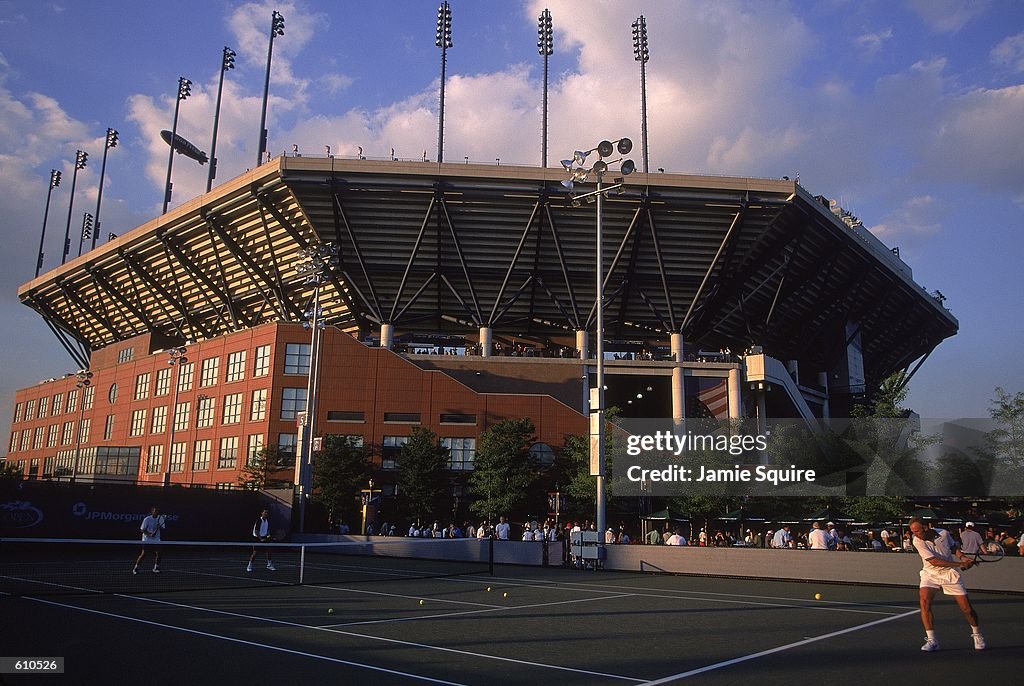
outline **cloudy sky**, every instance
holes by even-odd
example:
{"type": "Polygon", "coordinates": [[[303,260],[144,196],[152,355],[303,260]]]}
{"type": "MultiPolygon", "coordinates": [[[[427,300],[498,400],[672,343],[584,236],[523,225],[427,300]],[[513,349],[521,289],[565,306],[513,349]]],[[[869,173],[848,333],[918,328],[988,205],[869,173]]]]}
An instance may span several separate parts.
{"type": "MultiPolygon", "coordinates": [[[[944,292],[962,331],[937,349],[912,382],[910,405],[927,417],[985,416],[995,386],[1024,391],[1024,279],[1021,266],[1024,245],[1024,4],[1016,0],[836,0],[802,1],[452,0],[454,45],[448,52],[445,159],[539,165],[542,62],[536,51],[537,15],[550,7],[555,28],[550,87],[550,160],[606,137],[640,137],[639,67],[632,57],[631,22],[642,12],[649,31],[648,100],[650,164],[673,172],[773,177],[799,175],[806,190],[838,199],[890,246],[898,246],[920,285],[944,292]]],[[[227,74],[217,152],[221,182],[254,165],[271,10],[278,9],[286,19],[285,35],[275,41],[268,126],[270,151],[337,154],[414,158],[435,154],[439,52],[433,43],[437,3],[431,0],[241,2],[213,0],[183,2],[0,0],[0,229],[4,248],[0,253],[0,424],[10,422],[15,389],[76,368],[37,315],[17,301],[16,289],[33,275],[51,168],[63,170],[64,182],[53,194],[46,237],[44,270],[60,263],[75,150],[90,152],[89,166],[79,174],[71,228],[74,256],[83,211],[94,212],[105,128],[119,130],[121,143],[108,156],[100,237],[126,231],[159,214],[168,154],[158,132],[170,127],[179,75],[193,80],[192,96],[182,103],[178,132],[208,151],[222,46],[237,50],[237,68],[227,74]]],[[[179,156],[175,162],[173,206],[204,191],[206,170],[179,156]]]]}

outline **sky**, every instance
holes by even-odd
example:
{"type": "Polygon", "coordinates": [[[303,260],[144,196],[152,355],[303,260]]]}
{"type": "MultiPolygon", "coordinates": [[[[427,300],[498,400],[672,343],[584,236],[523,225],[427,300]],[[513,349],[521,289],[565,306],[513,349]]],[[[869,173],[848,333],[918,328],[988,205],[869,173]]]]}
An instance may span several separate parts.
{"type": "MultiPolygon", "coordinates": [[[[961,327],[958,335],[940,345],[913,379],[907,404],[925,417],[986,417],[997,385],[1012,393],[1024,390],[1024,279],[1021,266],[1024,245],[1024,4],[1016,0],[829,0],[805,1],[589,0],[451,0],[454,46],[448,50],[444,148],[446,161],[540,165],[543,62],[536,49],[538,14],[547,6],[554,17],[554,54],[550,57],[549,166],[575,149],[623,136],[641,139],[639,65],[633,58],[631,23],[642,13],[647,21],[650,54],[647,75],[650,168],[679,173],[796,178],[807,191],[837,199],[909,264],[919,285],[942,292],[961,327]]],[[[237,51],[236,68],[226,73],[217,148],[219,183],[229,180],[255,164],[271,11],[285,17],[285,34],[275,39],[268,118],[269,150],[349,156],[417,158],[436,155],[440,52],[433,43],[438,2],[425,0],[241,2],[217,0],[179,2],[0,0],[0,322],[0,425],[11,422],[15,390],[77,368],[40,317],[17,300],[17,288],[33,277],[51,168],[63,171],[63,184],[53,192],[46,232],[44,271],[60,263],[76,149],[89,152],[88,166],[78,174],[71,224],[74,257],[84,211],[95,212],[105,129],[119,130],[119,145],[108,152],[99,241],[160,215],[168,152],[158,132],[171,126],[179,76],[192,80],[191,96],[181,103],[178,132],[208,152],[223,46],[237,51]]],[[[172,207],[205,191],[206,168],[176,156],[172,207]]]]}

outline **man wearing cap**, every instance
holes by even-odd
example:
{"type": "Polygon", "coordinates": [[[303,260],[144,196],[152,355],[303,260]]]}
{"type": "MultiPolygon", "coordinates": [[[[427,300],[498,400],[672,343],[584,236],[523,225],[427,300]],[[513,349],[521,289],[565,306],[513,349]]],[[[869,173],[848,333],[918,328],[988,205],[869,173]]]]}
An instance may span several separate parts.
{"type": "Polygon", "coordinates": [[[826,544],[828,550],[836,550],[838,545],[839,537],[833,522],[828,522],[826,525],[826,544]]]}
{"type": "Polygon", "coordinates": [[[821,527],[820,523],[816,521],[812,525],[812,529],[809,534],[808,539],[808,547],[812,550],[828,550],[827,535],[826,533],[821,527]]]}
{"type": "Polygon", "coordinates": [[[964,554],[969,555],[973,555],[979,552],[983,541],[981,535],[975,532],[975,522],[967,521],[961,533],[961,549],[964,554]]]}

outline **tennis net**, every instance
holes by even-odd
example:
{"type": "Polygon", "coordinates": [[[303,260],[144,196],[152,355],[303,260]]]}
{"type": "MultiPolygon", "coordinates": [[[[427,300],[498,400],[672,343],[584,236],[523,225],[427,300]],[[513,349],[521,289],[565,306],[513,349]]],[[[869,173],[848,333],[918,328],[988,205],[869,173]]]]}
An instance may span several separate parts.
{"type": "Polygon", "coordinates": [[[493,547],[488,540],[466,539],[392,539],[322,543],[163,542],[145,544],[145,555],[135,564],[143,545],[139,541],[5,538],[0,540],[0,592],[12,595],[35,595],[109,593],[139,594],[171,591],[393,581],[472,574],[493,574],[493,547]]]}

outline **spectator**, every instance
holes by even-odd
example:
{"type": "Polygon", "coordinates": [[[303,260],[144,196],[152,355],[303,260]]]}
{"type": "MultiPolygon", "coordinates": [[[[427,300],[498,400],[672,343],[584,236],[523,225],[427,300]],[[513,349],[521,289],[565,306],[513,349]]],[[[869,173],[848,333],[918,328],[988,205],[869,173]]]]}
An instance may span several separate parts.
{"type": "Polygon", "coordinates": [[[660,533],[656,528],[652,528],[648,533],[645,538],[645,542],[650,545],[660,545],[662,542],[662,537],[660,533]]]}
{"type": "Polygon", "coordinates": [[[828,522],[826,525],[826,542],[829,550],[836,550],[838,545],[839,538],[833,522],[828,522]]]}
{"type": "Polygon", "coordinates": [[[615,532],[613,528],[609,527],[604,535],[604,540],[605,544],[614,544],[616,541],[616,536],[615,532]]]}
{"type": "Polygon", "coordinates": [[[873,531],[867,531],[867,541],[869,549],[875,552],[884,552],[889,549],[877,538],[875,536],[873,531]]]}
{"type": "Polygon", "coordinates": [[[771,547],[774,548],[779,549],[792,547],[792,537],[790,533],[790,527],[788,524],[783,526],[774,533],[772,540],[771,547]]]}
{"type": "Polygon", "coordinates": [[[679,529],[676,529],[674,533],[666,540],[666,545],[677,546],[686,546],[686,541],[679,529]]]}
{"type": "Polygon", "coordinates": [[[628,544],[631,542],[629,537],[628,532],[624,530],[620,530],[618,541],[619,544],[628,544]]]}
{"type": "Polygon", "coordinates": [[[812,550],[828,550],[828,537],[826,533],[821,527],[820,523],[816,521],[812,523],[812,529],[808,537],[808,547],[812,550]]]}
{"type": "Polygon", "coordinates": [[[505,516],[500,516],[499,521],[495,528],[495,532],[497,540],[509,540],[510,526],[507,522],[505,516]]]}
{"type": "Polygon", "coordinates": [[[983,543],[981,535],[975,531],[975,524],[971,520],[965,523],[964,528],[961,533],[961,549],[964,554],[973,555],[979,552],[983,543]]]}
{"type": "Polygon", "coordinates": [[[524,541],[533,541],[533,532],[530,527],[530,523],[526,522],[523,527],[524,531],[521,540],[524,541]]]}

